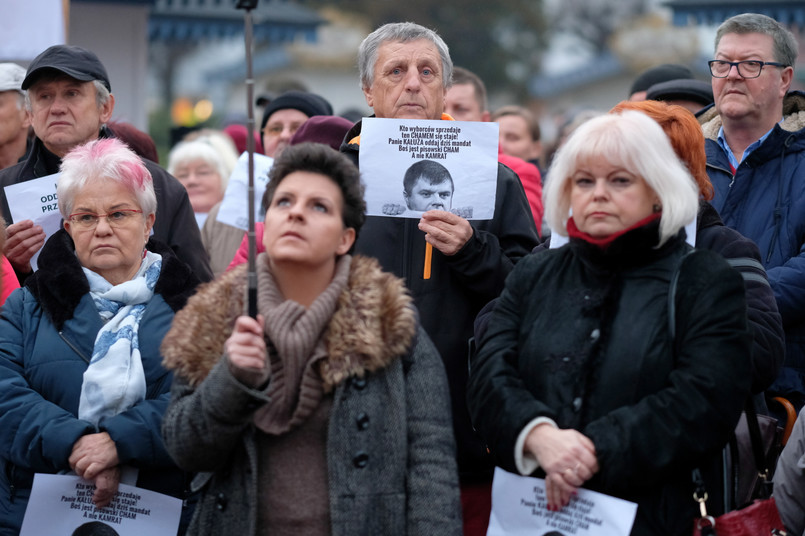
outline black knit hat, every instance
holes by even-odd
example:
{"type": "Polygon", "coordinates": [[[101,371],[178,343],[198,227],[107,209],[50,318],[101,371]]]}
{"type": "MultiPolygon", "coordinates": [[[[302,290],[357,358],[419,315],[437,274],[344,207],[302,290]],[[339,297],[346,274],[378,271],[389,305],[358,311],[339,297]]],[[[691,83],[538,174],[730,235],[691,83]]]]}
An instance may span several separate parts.
{"type": "Polygon", "coordinates": [[[646,98],[650,100],[664,101],[673,100],[687,100],[699,103],[704,107],[713,103],[714,98],[711,84],[706,82],[694,79],[679,79],[656,84],[650,87],[647,92],[646,98]]]}
{"type": "Polygon", "coordinates": [[[103,65],[94,53],[81,47],[65,45],[55,45],[50,47],[36,57],[29,65],[26,76],[22,83],[22,89],[27,90],[45,70],[56,70],[80,81],[86,82],[100,80],[111,93],[111,86],[108,75],[103,65]]]}
{"type": "Polygon", "coordinates": [[[632,84],[629,95],[642,91],[646,91],[652,86],[659,83],[671,80],[684,79],[693,79],[694,75],[690,69],[684,65],[672,64],[662,64],[648,69],[639,74],[632,84]]]}
{"type": "Polygon", "coordinates": [[[309,117],[320,115],[332,115],[333,111],[331,104],[321,96],[313,93],[298,91],[289,91],[270,101],[264,111],[261,123],[261,131],[265,127],[271,115],[278,110],[289,109],[295,109],[305,114],[309,117]]]}

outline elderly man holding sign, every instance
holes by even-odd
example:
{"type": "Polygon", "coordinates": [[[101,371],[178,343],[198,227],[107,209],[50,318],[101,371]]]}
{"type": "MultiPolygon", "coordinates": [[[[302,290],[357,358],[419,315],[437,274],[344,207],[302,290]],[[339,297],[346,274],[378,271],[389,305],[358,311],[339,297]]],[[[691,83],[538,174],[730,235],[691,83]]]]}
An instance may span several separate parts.
{"type": "MultiPolygon", "coordinates": [[[[482,441],[473,432],[466,406],[467,350],[474,317],[482,306],[501,292],[505,279],[515,263],[536,245],[538,236],[524,191],[516,175],[503,165],[489,181],[496,181],[495,211],[492,219],[472,222],[445,210],[429,210],[419,219],[411,219],[369,216],[356,245],[357,252],[377,257],[384,269],[404,278],[419,310],[421,323],[434,342],[444,362],[449,381],[465,518],[465,534],[486,532],[493,465],[482,441]],[[426,243],[433,247],[430,278],[422,277],[426,261],[426,243]]],[[[413,23],[395,23],[382,26],[368,36],[360,46],[358,59],[362,89],[377,118],[431,120],[453,120],[444,113],[444,99],[452,77],[452,64],[446,44],[435,32],[413,23]]],[[[341,149],[358,163],[362,126],[360,121],[350,130],[341,149]]]]}

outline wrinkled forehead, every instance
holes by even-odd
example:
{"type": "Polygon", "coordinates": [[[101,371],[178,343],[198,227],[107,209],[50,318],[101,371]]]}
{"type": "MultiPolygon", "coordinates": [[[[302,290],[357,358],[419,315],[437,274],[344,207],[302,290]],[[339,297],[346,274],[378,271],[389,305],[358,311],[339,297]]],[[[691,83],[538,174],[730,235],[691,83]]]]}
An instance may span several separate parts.
{"type": "Polygon", "coordinates": [[[441,57],[435,44],[431,41],[427,39],[419,39],[403,41],[397,40],[385,40],[378,48],[378,54],[374,68],[382,67],[382,64],[395,63],[407,63],[413,61],[422,62],[429,61],[435,63],[435,66],[441,69],[441,57]]]}

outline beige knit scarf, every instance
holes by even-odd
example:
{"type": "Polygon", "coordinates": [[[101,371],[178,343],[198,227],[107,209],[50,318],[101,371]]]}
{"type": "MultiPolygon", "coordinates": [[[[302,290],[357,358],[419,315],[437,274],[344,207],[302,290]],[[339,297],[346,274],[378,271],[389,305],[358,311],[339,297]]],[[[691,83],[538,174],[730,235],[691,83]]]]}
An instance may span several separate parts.
{"type": "Polygon", "coordinates": [[[271,378],[267,392],[272,402],[263,406],[255,413],[254,420],[256,426],[266,433],[276,435],[283,434],[302,423],[320,403],[324,394],[323,383],[319,371],[318,363],[327,357],[324,333],[336,309],[339,296],[347,284],[352,256],[344,255],[338,259],[333,280],[321,295],[307,308],[298,303],[283,297],[265,259],[258,259],[258,309],[265,319],[265,334],[267,339],[271,378]]]}

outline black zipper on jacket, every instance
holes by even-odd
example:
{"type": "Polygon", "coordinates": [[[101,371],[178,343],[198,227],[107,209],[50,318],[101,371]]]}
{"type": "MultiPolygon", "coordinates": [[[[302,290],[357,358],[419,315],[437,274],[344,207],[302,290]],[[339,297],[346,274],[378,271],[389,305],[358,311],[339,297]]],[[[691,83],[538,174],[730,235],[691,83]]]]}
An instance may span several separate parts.
{"type": "Polygon", "coordinates": [[[786,139],[782,146],[780,158],[780,172],[778,178],[778,184],[777,199],[774,210],[774,227],[773,234],[770,241],[766,259],[766,265],[770,262],[780,231],[782,219],[782,211],[783,183],[784,159],[786,151],[793,141],[793,135],[789,135],[786,139]]]}
{"type": "Polygon", "coordinates": [[[88,364],[90,364],[90,360],[73,344],[64,336],[63,331],[60,330],[59,333],[60,338],[74,351],[88,364]]]}

